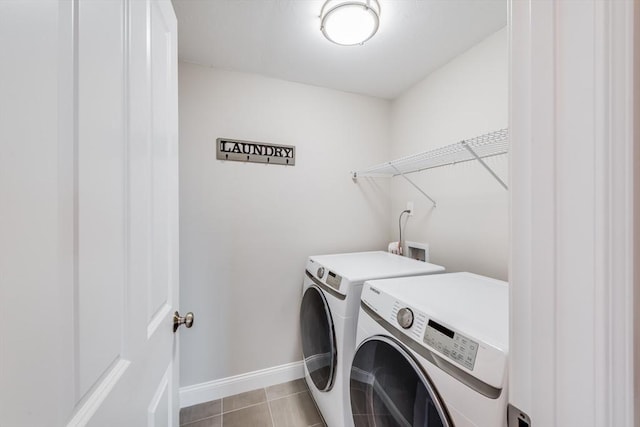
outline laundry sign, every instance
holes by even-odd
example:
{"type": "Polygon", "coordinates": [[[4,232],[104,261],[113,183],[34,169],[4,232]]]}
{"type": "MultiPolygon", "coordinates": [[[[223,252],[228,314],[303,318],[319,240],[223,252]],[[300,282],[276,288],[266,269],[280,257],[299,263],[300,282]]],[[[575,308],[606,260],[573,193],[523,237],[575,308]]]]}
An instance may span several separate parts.
{"type": "Polygon", "coordinates": [[[295,165],[295,146],[281,145],[239,140],[223,138],[216,139],[217,151],[217,160],[226,160],[261,163],[285,165],[295,165]]]}

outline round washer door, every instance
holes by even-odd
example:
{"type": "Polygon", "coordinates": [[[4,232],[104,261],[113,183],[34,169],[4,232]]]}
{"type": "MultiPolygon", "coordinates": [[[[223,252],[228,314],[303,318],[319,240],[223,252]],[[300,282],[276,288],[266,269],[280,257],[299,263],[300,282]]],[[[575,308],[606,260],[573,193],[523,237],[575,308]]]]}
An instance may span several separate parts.
{"type": "Polygon", "coordinates": [[[406,427],[412,426],[429,427],[454,427],[445,408],[431,381],[409,353],[398,342],[383,336],[375,336],[365,341],[358,347],[352,364],[350,380],[350,395],[353,420],[356,427],[382,426],[389,427],[399,426],[406,427]]]}
{"type": "Polygon", "coordinates": [[[337,361],[337,353],[334,326],[329,307],[322,291],[317,286],[310,286],[304,293],[301,305],[300,316],[302,348],[305,365],[315,386],[321,391],[329,391],[333,385],[337,361]]]}

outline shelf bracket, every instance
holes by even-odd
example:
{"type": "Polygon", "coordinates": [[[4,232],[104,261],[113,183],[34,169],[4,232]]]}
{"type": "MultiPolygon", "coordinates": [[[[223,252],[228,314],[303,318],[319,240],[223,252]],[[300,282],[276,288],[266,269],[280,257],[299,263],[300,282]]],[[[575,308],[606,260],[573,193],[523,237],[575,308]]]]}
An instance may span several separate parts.
{"type": "Polygon", "coordinates": [[[461,143],[463,147],[465,147],[475,158],[502,186],[506,190],[508,190],[508,187],[500,177],[483,161],[481,157],[479,157],[475,151],[470,147],[469,146],[466,141],[462,141],[461,143]]]}
{"type": "Polygon", "coordinates": [[[421,193],[428,199],[432,202],[433,206],[436,207],[436,203],[434,199],[433,199],[428,195],[417,185],[411,180],[403,173],[394,165],[394,164],[390,163],[389,164],[397,173],[397,174],[401,176],[406,180],[421,193]]]}

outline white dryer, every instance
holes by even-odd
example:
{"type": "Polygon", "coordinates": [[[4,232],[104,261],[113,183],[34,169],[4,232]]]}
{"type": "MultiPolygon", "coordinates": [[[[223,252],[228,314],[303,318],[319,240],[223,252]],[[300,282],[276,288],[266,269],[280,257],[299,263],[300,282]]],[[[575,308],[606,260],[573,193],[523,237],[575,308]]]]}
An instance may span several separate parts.
{"type": "Polygon", "coordinates": [[[300,315],[302,346],[305,368],[305,377],[312,395],[328,426],[329,427],[347,427],[353,424],[349,404],[349,373],[355,348],[356,326],[363,283],[370,279],[432,274],[444,271],[443,267],[380,251],[314,256],[308,259],[306,267],[300,315]]]}
{"type": "Polygon", "coordinates": [[[507,426],[508,284],[504,282],[468,273],[451,273],[411,278],[367,281],[362,291],[357,336],[357,349],[353,359],[350,375],[350,398],[354,426],[503,427],[507,426]]]}

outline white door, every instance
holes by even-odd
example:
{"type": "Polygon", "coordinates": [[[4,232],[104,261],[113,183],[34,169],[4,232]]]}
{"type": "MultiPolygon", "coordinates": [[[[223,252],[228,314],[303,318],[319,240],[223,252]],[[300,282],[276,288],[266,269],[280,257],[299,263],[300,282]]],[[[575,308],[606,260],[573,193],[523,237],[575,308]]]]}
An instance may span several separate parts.
{"type": "Polygon", "coordinates": [[[85,425],[106,426],[173,426],[178,424],[177,337],[172,330],[173,312],[178,309],[178,193],[176,20],[169,0],[58,0],[16,1],[2,0],[0,10],[0,222],[0,427],[85,425]]]}

